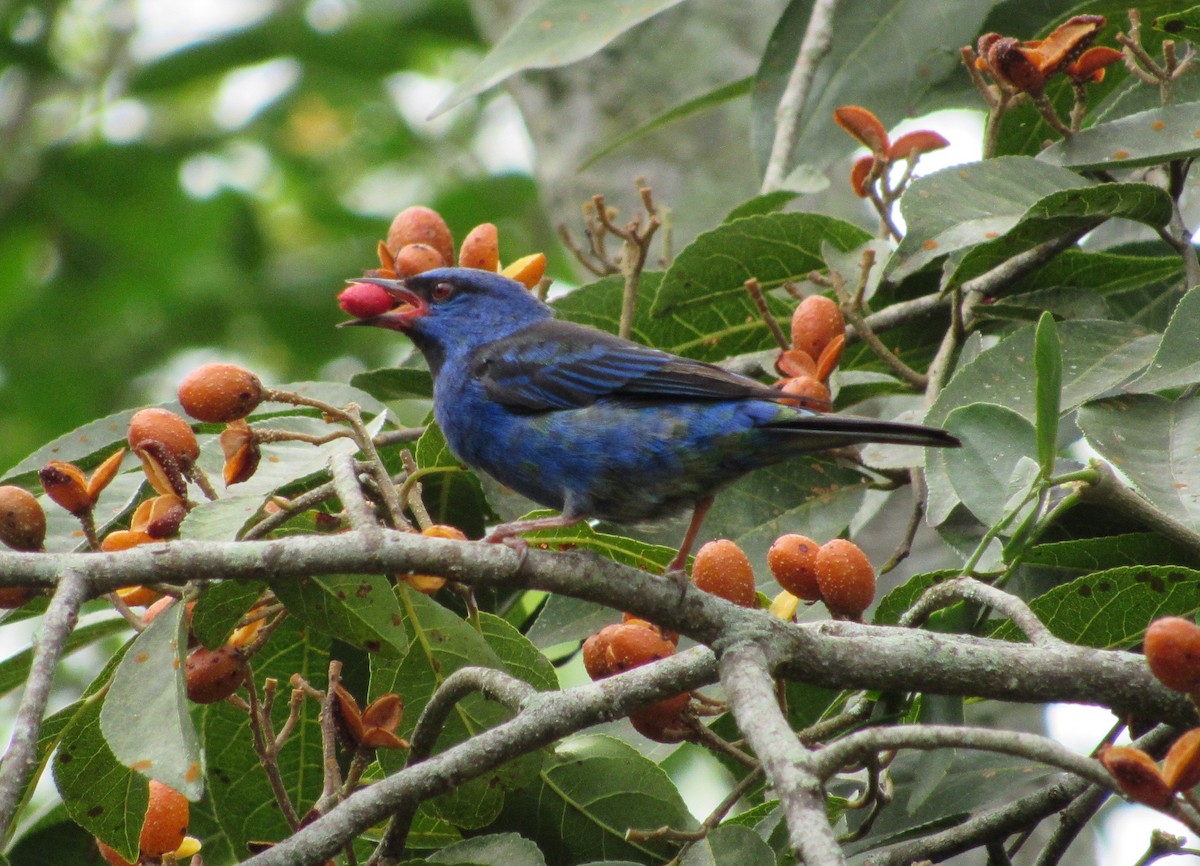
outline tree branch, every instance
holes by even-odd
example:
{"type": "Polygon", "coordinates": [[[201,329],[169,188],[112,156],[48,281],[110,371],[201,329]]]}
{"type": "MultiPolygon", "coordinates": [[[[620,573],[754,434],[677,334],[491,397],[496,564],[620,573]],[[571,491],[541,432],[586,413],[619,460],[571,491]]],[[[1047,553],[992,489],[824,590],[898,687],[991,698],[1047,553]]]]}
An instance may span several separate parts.
{"type": "Polygon", "coordinates": [[[781,188],[790,168],[790,158],[795,145],[796,133],[819,63],[828,51],[832,40],[834,20],[839,0],[815,0],[797,58],[775,112],[775,134],[761,189],[764,194],[781,188]]]}
{"type": "Polygon", "coordinates": [[[32,647],[33,655],[24,691],[15,716],[9,745],[0,764],[0,838],[7,837],[27,781],[37,762],[37,748],[42,721],[50,694],[53,677],[67,641],[76,625],[80,608],[89,595],[87,576],[68,568],[63,571],[37,634],[33,638],[32,647]]]}

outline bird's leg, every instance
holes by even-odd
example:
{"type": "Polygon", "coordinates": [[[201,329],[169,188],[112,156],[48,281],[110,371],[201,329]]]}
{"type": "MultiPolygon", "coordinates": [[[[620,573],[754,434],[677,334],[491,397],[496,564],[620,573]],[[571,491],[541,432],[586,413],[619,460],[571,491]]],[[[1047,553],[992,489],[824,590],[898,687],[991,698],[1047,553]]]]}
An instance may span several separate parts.
{"type": "Polygon", "coordinates": [[[705,517],[714,502],[714,496],[706,496],[695,504],[690,522],[676,555],[667,567],[666,574],[671,575],[680,586],[682,592],[688,585],[686,570],[687,560],[705,517]]]}
{"type": "Polygon", "coordinates": [[[564,513],[556,516],[513,521],[496,526],[482,539],[486,543],[504,543],[518,552],[519,556],[518,570],[523,566],[528,550],[528,542],[518,536],[522,533],[536,530],[561,528],[575,525],[585,518],[581,515],[564,513]]]}

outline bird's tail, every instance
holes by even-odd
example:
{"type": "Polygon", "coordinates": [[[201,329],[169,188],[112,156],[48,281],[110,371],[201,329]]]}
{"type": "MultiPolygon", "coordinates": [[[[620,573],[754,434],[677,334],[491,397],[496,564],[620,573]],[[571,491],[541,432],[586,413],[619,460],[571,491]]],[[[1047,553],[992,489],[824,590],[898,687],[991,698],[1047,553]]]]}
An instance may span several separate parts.
{"type": "Polygon", "coordinates": [[[917,424],[835,414],[799,414],[779,420],[765,426],[803,438],[803,450],[819,450],[857,444],[878,443],[909,445],[924,447],[959,447],[961,442],[945,430],[917,424]]]}

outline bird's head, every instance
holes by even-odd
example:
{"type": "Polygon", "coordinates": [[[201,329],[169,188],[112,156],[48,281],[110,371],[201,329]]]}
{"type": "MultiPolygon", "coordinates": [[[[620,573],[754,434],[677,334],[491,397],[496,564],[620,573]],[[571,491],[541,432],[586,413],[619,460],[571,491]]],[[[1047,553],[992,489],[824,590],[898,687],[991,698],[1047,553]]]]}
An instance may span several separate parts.
{"type": "Polygon", "coordinates": [[[503,337],[535,321],[553,316],[550,308],[536,298],[521,284],[498,273],[468,268],[437,268],[400,280],[366,277],[355,280],[382,288],[393,301],[393,307],[387,311],[354,319],[342,324],[381,327],[406,333],[424,349],[426,344],[433,343],[442,348],[459,343],[503,337]]]}

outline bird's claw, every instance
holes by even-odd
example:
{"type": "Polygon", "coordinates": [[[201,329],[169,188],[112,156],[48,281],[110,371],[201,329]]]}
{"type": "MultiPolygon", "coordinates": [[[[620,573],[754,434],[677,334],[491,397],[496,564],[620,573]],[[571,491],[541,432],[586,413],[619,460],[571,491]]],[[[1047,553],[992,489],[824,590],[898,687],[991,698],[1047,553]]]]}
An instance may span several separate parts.
{"type": "Polygon", "coordinates": [[[501,543],[518,553],[518,561],[514,573],[520,571],[525,565],[530,547],[528,541],[518,535],[498,534],[493,532],[482,539],[486,543],[501,543]]]}

